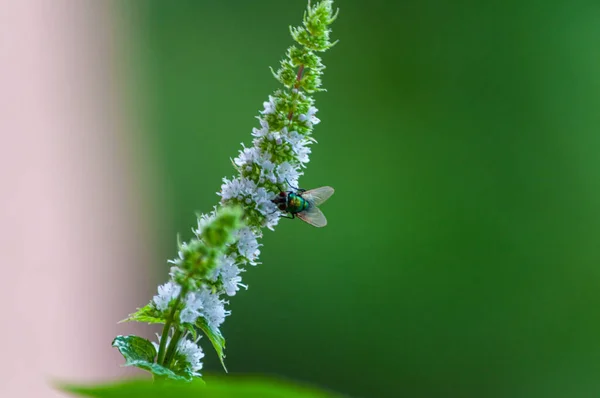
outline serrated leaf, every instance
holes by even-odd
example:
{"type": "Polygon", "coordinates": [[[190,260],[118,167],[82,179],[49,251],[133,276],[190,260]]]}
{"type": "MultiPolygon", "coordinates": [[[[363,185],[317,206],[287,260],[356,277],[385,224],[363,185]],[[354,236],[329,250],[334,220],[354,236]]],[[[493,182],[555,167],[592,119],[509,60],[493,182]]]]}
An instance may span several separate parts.
{"type": "Polygon", "coordinates": [[[122,383],[102,386],[62,386],[63,390],[79,396],[98,398],[182,398],[248,398],[252,397],[269,398],[340,398],[341,396],[334,393],[292,382],[263,378],[231,376],[221,378],[208,378],[205,385],[200,382],[182,383],[168,382],[154,383],[144,380],[130,381],[122,383]]]}
{"type": "Polygon", "coordinates": [[[156,376],[169,378],[174,380],[189,381],[192,379],[192,374],[188,371],[181,373],[177,373],[165,367],[154,362],[157,353],[153,344],[148,340],[138,336],[131,335],[129,336],[117,336],[113,341],[112,345],[117,348],[124,357],[126,361],[125,366],[134,366],[147,371],[156,376]]]}
{"type": "Polygon", "coordinates": [[[217,328],[212,328],[208,323],[203,317],[198,317],[196,323],[196,327],[203,331],[212,344],[226,373],[227,369],[224,362],[225,354],[224,355],[225,343],[225,339],[217,328]]]}
{"type": "Polygon", "coordinates": [[[152,343],[148,340],[138,336],[131,335],[129,336],[118,336],[113,340],[112,345],[118,349],[125,359],[127,364],[138,361],[148,362],[152,363],[157,354],[156,350],[152,343]]]}
{"type": "Polygon", "coordinates": [[[180,374],[178,374],[171,370],[163,366],[153,362],[141,361],[126,362],[126,366],[134,366],[147,371],[151,373],[155,376],[164,377],[174,380],[179,381],[184,381],[188,382],[192,380],[193,377],[190,371],[186,371],[180,374]]]}
{"type": "Polygon", "coordinates": [[[164,324],[165,320],[162,315],[162,313],[155,308],[150,302],[149,304],[143,307],[138,309],[135,313],[129,315],[129,317],[119,322],[120,323],[133,321],[152,324],[164,324]]]}

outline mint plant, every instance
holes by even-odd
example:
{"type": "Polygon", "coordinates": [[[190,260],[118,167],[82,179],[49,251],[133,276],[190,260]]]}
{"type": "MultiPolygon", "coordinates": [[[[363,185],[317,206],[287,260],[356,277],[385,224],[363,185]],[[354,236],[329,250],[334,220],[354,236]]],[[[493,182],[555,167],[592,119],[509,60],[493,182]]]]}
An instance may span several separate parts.
{"type": "Polygon", "coordinates": [[[201,376],[203,352],[198,343],[204,335],[213,346],[224,368],[224,356],[225,340],[219,329],[229,314],[227,298],[235,295],[242,288],[248,288],[242,282],[241,274],[246,268],[257,265],[263,228],[274,229],[282,214],[273,201],[284,185],[298,186],[298,180],[309,161],[310,147],[315,141],[312,137],[313,127],[319,123],[312,94],[321,90],[321,77],[324,67],[318,54],[331,48],[335,43],[330,40],[330,25],[337,17],[332,8],[332,0],[322,0],[313,5],[309,2],[301,26],[289,29],[296,44],[289,48],[278,69],[271,72],[283,87],[270,96],[258,118],[259,126],[252,130],[252,146],[242,148],[233,162],[236,172],[235,176],[224,179],[219,194],[220,202],[210,213],[200,215],[192,240],[178,243],[179,255],[171,261],[170,280],[158,288],[158,294],[145,306],[129,316],[125,321],[132,321],[163,324],[163,330],[154,343],[137,336],[118,336],[112,343],[126,359],[126,365],[135,366],[150,372],[154,377],[190,381],[201,376]]]}

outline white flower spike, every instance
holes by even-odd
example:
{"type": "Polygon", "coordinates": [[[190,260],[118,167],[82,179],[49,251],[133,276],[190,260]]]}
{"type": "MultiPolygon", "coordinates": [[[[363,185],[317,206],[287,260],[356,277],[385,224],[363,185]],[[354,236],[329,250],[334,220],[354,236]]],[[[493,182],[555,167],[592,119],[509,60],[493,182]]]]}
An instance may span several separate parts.
{"type": "MultiPolygon", "coordinates": [[[[297,44],[290,47],[279,69],[272,72],[283,87],[269,96],[258,116],[258,126],[252,129],[252,145],[247,147],[243,144],[237,156],[232,161],[237,174],[228,178],[224,178],[219,192],[220,204],[207,214],[199,215],[193,239],[178,244],[178,257],[170,261],[170,281],[158,287],[158,293],[148,305],[130,316],[128,320],[165,324],[157,344],[135,336],[118,336],[113,343],[130,362],[161,377],[187,380],[201,376],[203,352],[196,340],[189,339],[189,335],[207,335],[223,364],[224,339],[219,329],[231,312],[226,307],[229,303],[224,299],[237,294],[241,288],[248,289],[241,279],[246,267],[259,265],[260,243],[263,228],[274,229],[284,211],[291,213],[282,201],[287,187],[297,187],[299,179],[310,160],[313,127],[320,122],[311,94],[321,90],[321,77],[324,67],[318,54],[335,45],[329,40],[330,26],[336,17],[332,9],[332,0],[322,0],[308,3],[302,26],[290,30],[297,44]]],[[[334,192],[328,186],[317,190],[312,190],[314,210],[311,214],[297,213],[298,217],[316,226],[324,226],[326,221],[316,206],[334,192]]]]}

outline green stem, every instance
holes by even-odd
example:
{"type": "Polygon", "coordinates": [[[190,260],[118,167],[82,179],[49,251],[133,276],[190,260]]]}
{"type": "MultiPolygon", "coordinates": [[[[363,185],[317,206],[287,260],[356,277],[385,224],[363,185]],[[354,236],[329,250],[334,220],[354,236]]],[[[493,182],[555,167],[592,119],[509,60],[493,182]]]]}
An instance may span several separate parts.
{"type": "Polygon", "coordinates": [[[174,332],[174,334],[170,342],[164,359],[163,366],[169,368],[171,361],[172,361],[175,354],[178,343],[179,340],[182,334],[182,330],[178,329],[174,332]]]}
{"type": "MultiPolygon", "coordinates": [[[[176,300],[168,317],[163,328],[163,330],[160,341],[156,364],[162,364],[164,360],[165,354],[165,350],[168,337],[170,330],[171,325],[173,321],[177,310],[181,301],[181,298],[187,294],[186,290],[182,289],[179,296],[176,300]]],[[[175,333],[173,337],[175,338],[175,333]]]]}
{"type": "MultiPolygon", "coordinates": [[[[164,358],[166,344],[168,337],[168,336],[174,313],[172,312],[170,315],[167,319],[163,329],[160,341],[158,354],[156,363],[161,364],[164,358]]],[[[178,300],[177,302],[174,304],[178,304],[178,300]]]]}

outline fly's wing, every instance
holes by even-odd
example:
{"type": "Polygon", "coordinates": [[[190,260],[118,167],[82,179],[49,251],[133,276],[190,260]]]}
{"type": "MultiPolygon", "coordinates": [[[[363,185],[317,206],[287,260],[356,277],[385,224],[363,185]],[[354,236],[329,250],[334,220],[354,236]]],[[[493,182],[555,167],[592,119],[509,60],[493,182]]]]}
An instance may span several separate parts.
{"type": "Polygon", "coordinates": [[[316,227],[323,227],[327,225],[327,221],[324,215],[320,209],[315,206],[311,206],[310,208],[304,211],[294,214],[299,218],[307,223],[316,227]]]}
{"type": "Polygon", "coordinates": [[[311,204],[315,206],[319,206],[327,200],[332,196],[334,192],[334,188],[327,186],[322,187],[306,191],[301,194],[304,199],[308,200],[311,204]]]}

